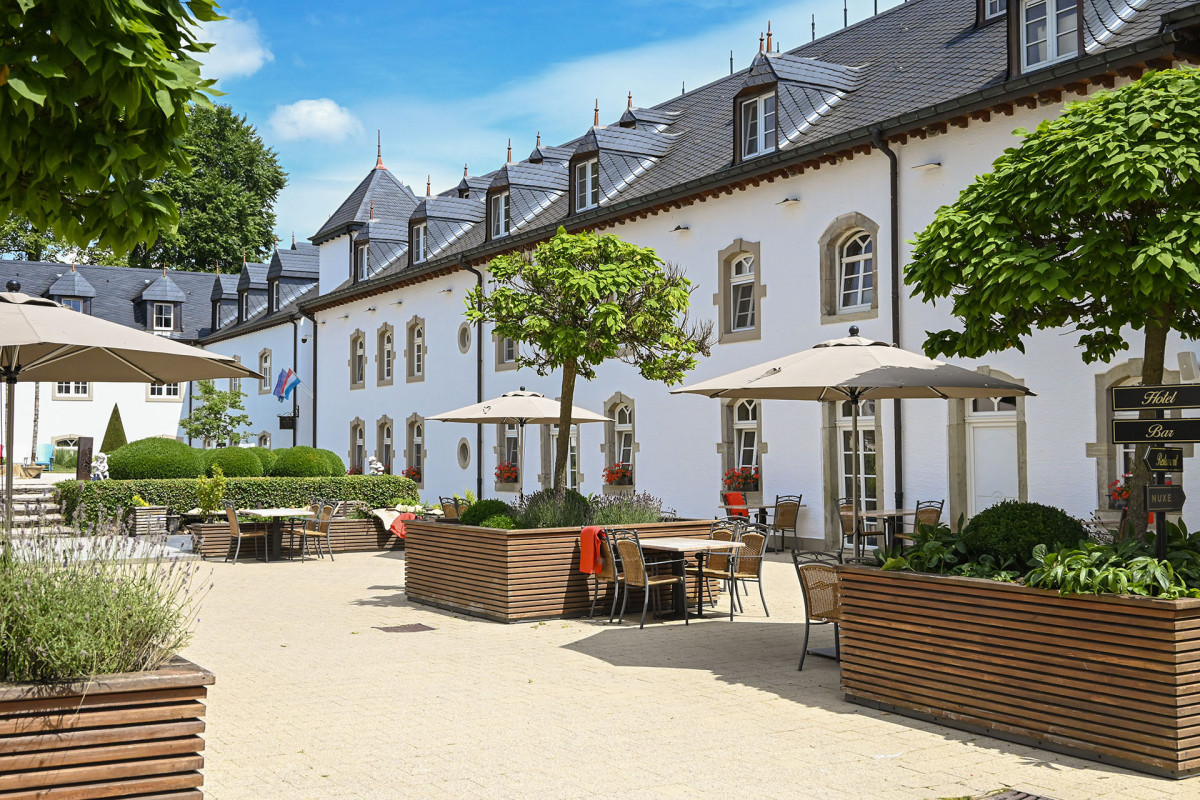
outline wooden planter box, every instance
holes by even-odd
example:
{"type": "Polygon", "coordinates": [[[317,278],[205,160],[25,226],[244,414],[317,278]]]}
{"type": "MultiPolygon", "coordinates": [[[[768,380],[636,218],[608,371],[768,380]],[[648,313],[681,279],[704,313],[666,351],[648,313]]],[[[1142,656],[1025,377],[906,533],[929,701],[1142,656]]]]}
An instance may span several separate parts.
{"type": "MultiPolygon", "coordinates": [[[[331,520],[329,542],[331,551],[335,554],[350,552],[368,552],[392,549],[402,546],[401,541],[383,528],[376,519],[335,519],[331,520]]],[[[194,537],[194,549],[204,558],[223,558],[229,553],[230,543],[229,527],[227,522],[213,523],[193,523],[187,527],[194,537]]],[[[258,553],[262,545],[251,540],[243,541],[242,555],[258,553]]],[[[285,522],[283,537],[283,557],[290,557],[288,528],[285,522]]],[[[244,529],[262,529],[264,523],[249,523],[240,526],[244,529]]],[[[300,550],[300,538],[296,536],[296,550],[300,550]]],[[[315,544],[310,541],[310,547],[315,548],[315,544]]]]}
{"type": "MultiPolygon", "coordinates": [[[[405,588],[408,600],[465,614],[505,622],[585,616],[591,607],[592,578],[579,571],[580,528],[563,528],[510,531],[424,521],[406,522],[405,588]]],[[[635,526],[641,538],[676,537],[709,538],[711,521],[697,520],[635,526]]],[[[603,585],[598,606],[607,609],[611,598],[603,585]]],[[[688,597],[695,595],[694,580],[689,578],[688,597]]],[[[720,588],[713,582],[714,597],[720,588]]]]}
{"type": "Polygon", "coordinates": [[[213,674],[179,657],[161,669],[149,672],[99,676],[93,680],[55,684],[0,684],[0,796],[3,800],[110,798],[140,797],[201,799],[203,739],[206,687],[214,683],[213,674]]]}
{"type": "Polygon", "coordinates": [[[150,506],[146,507],[133,507],[129,509],[128,519],[131,535],[166,535],[168,510],[167,506],[150,506]]]}
{"type": "Polygon", "coordinates": [[[1060,596],[1055,592],[986,580],[893,572],[846,565],[838,568],[842,588],[841,665],[843,690],[847,700],[1004,739],[1178,779],[1200,772],[1200,599],[1162,600],[1125,596],[1060,596]]]}

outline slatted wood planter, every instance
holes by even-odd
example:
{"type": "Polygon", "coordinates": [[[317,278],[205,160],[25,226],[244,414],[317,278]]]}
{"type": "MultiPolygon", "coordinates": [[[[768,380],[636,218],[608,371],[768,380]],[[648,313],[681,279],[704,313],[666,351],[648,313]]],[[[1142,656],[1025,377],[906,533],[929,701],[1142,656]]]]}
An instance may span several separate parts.
{"type": "Polygon", "coordinates": [[[862,567],[838,567],[842,588],[842,688],[848,700],[1004,739],[1178,779],[1200,772],[1200,599],[1164,600],[1122,596],[1060,596],[1054,592],[985,580],[891,572],[862,567]]]}
{"type": "MultiPolygon", "coordinates": [[[[402,547],[401,542],[373,519],[332,519],[330,525],[330,548],[334,554],[349,552],[370,552],[402,547]]],[[[195,549],[205,558],[223,558],[229,553],[230,537],[228,523],[194,523],[187,527],[195,538],[195,549]]],[[[261,543],[246,539],[243,543],[242,555],[261,553],[261,543]]],[[[289,539],[288,530],[285,523],[283,539],[283,553],[286,558],[291,555],[288,546],[289,539]]],[[[241,526],[243,530],[264,528],[263,523],[246,523],[241,526]]],[[[295,548],[299,550],[300,540],[297,535],[295,548]]]]}
{"type": "Polygon", "coordinates": [[[167,524],[168,508],[164,506],[147,506],[129,508],[129,514],[127,518],[131,535],[165,535],[167,531],[167,524]]]}
{"type": "Polygon", "coordinates": [[[206,691],[215,681],[213,674],[179,657],[157,671],[101,676],[89,681],[44,685],[0,684],[0,800],[81,800],[93,798],[156,798],[178,800],[202,798],[203,732],[206,691]]]}
{"type": "MultiPolygon", "coordinates": [[[[506,622],[584,616],[591,607],[591,577],[579,571],[579,528],[563,528],[510,531],[423,521],[406,522],[405,588],[409,600],[473,616],[506,622]]],[[[658,537],[708,538],[711,522],[702,520],[640,525],[636,527],[643,540],[658,537]]],[[[607,610],[610,599],[602,586],[601,605],[607,610]]],[[[694,596],[696,585],[689,578],[688,597],[694,596]]]]}

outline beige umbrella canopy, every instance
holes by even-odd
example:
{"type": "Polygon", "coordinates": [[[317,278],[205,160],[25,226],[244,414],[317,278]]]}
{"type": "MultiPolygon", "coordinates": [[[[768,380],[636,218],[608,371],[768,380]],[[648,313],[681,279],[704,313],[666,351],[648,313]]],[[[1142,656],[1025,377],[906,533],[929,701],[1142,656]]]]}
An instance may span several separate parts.
{"type": "MultiPolygon", "coordinates": [[[[47,299],[21,294],[18,282],[9,280],[6,292],[0,292],[0,376],[6,383],[5,452],[5,498],[12,497],[14,397],[17,381],[59,381],[172,383],[214,378],[262,377],[230,358],[77,312],[47,299]]],[[[11,533],[12,504],[5,500],[4,535],[11,533]]]]}
{"type": "Polygon", "coordinates": [[[852,326],[848,337],[819,343],[809,349],[701,382],[673,389],[672,393],[694,393],[711,397],[822,401],[851,401],[853,468],[852,496],[854,529],[858,528],[858,407],[863,399],[920,398],[961,399],[1034,394],[1023,386],[912,353],[890,344],[861,337],[857,326],[852,326]]]}
{"type": "MultiPolygon", "coordinates": [[[[518,425],[519,441],[518,448],[522,465],[524,456],[524,428],[526,424],[558,424],[560,420],[560,402],[536,392],[528,391],[523,386],[519,391],[509,392],[493,399],[448,412],[426,417],[427,420],[467,423],[514,423],[518,425]]],[[[571,424],[611,421],[608,417],[572,405],[571,412],[571,424]]]]}

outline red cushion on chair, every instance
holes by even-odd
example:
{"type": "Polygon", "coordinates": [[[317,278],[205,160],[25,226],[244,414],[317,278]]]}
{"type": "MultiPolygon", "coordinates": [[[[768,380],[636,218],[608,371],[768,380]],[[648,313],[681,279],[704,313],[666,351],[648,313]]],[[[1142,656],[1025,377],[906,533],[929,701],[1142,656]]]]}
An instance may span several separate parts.
{"type": "MultiPolygon", "coordinates": [[[[740,492],[728,492],[724,494],[725,504],[728,506],[746,506],[746,501],[744,495],[740,492]]],[[[749,512],[747,508],[735,509],[727,508],[728,516],[743,517],[749,517],[749,512]]]]}

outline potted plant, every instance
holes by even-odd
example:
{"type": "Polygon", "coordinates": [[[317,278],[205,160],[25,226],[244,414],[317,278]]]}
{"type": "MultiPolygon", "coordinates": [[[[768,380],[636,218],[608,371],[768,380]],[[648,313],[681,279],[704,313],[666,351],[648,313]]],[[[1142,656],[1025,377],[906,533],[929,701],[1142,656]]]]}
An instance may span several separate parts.
{"type": "Polygon", "coordinates": [[[1108,490],[1110,497],[1110,508],[1123,510],[1128,507],[1130,495],[1130,482],[1132,477],[1132,473],[1125,473],[1122,477],[1111,482],[1108,486],[1108,490]]]}
{"type": "Polygon", "coordinates": [[[742,467],[728,470],[723,477],[723,484],[726,491],[755,492],[759,490],[760,480],[760,472],[758,467],[742,467]]]}
{"type": "Polygon", "coordinates": [[[495,470],[495,478],[498,483],[505,484],[512,484],[518,482],[518,468],[516,463],[506,461],[498,464],[495,470]]]}
{"type": "Polygon", "coordinates": [[[134,494],[126,517],[130,535],[140,536],[153,535],[162,535],[167,533],[167,524],[168,506],[153,506],[139,495],[134,494]]]}
{"type": "Polygon", "coordinates": [[[405,468],[402,472],[402,476],[408,478],[418,484],[422,482],[422,469],[418,465],[405,468]]]}
{"type": "Polygon", "coordinates": [[[603,479],[606,485],[615,486],[631,486],[633,482],[632,464],[618,462],[603,468],[603,479]]]}

